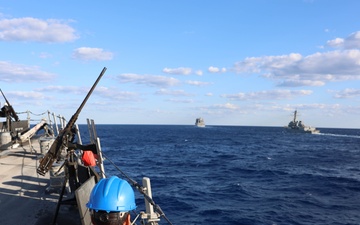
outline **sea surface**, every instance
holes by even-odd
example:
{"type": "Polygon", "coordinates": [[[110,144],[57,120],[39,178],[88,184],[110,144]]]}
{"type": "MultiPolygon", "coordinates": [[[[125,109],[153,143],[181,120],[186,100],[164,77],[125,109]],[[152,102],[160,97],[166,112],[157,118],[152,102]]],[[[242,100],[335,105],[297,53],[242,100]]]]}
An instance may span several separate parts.
{"type": "MultiPolygon", "coordinates": [[[[282,127],[211,126],[200,128],[193,126],[167,125],[97,125],[97,131],[106,160],[105,167],[107,175],[115,175],[124,178],[121,172],[109,162],[114,162],[122,172],[141,184],[143,176],[151,178],[153,198],[174,225],[208,224],[283,225],[299,224],[314,225],[360,224],[360,129],[336,129],[322,128],[320,134],[302,134],[286,133],[282,127]]],[[[136,192],[137,212],[144,211],[143,197],[136,192]]],[[[88,136],[85,125],[80,125],[83,142],[88,136]]],[[[163,218],[159,224],[168,224],[163,218]]]]}

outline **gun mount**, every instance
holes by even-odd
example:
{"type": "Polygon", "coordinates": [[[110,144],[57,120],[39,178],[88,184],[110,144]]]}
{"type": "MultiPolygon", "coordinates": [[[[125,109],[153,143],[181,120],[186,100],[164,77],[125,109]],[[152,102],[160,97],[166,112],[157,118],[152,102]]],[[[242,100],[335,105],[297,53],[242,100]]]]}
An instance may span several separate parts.
{"type": "Polygon", "coordinates": [[[16,141],[16,140],[22,133],[27,131],[30,127],[30,125],[29,120],[20,120],[17,114],[12,106],[8,100],[5,96],[2,90],[0,88],[0,91],[2,95],[5,100],[5,104],[1,107],[0,112],[0,117],[4,117],[7,119],[4,121],[0,122],[0,132],[6,134],[4,133],[9,133],[9,138],[3,144],[1,140],[0,142],[0,149],[7,149],[12,147],[12,146],[16,141]]]}
{"type": "Polygon", "coordinates": [[[44,176],[49,170],[54,162],[60,155],[61,151],[67,147],[69,142],[72,142],[75,134],[73,128],[78,117],[82,109],[98,83],[102,77],[106,70],[105,66],[97,79],[87,94],[85,98],[75,113],[71,118],[63,130],[61,130],[48,151],[45,155],[41,160],[39,165],[37,169],[37,173],[40,175],[44,176]]]}
{"type": "Polygon", "coordinates": [[[5,100],[7,105],[4,105],[1,109],[0,115],[3,117],[13,117],[15,121],[19,121],[19,118],[15,111],[5,96],[1,89],[0,90],[0,91],[3,96],[5,100]]]}

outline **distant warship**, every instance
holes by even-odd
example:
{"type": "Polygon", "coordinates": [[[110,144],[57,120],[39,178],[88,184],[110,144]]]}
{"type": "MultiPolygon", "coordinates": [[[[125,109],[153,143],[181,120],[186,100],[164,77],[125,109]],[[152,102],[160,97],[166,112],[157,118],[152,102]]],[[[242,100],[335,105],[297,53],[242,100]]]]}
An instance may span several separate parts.
{"type": "Polygon", "coordinates": [[[195,126],[196,125],[198,127],[205,127],[205,123],[203,119],[204,118],[199,117],[201,118],[196,118],[195,126]]]}
{"type": "Polygon", "coordinates": [[[294,111],[294,116],[293,120],[289,122],[288,126],[285,126],[286,130],[291,131],[289,132],[304,133],[309,133],[313,134],[315,133],[319,133],[320,131],[313,127],[307,126],[306,126],[301,122],[303,121],[297,121],[297,110],[294,111]]]}

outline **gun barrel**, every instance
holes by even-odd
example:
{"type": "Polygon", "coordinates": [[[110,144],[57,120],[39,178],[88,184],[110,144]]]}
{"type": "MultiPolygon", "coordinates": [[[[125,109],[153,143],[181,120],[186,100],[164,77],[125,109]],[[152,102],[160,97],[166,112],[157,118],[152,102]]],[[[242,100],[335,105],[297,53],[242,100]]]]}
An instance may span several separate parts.
{"type": "Polygon", "coordinates": [[[92,93],[93,91],[96,87],[98,83],[106,71],[106,69],[108,68],[104,67],[99,76],[95,82],[92,87],[87,94],[87,95],[83,101],[81,105],[77,111],[76,114],[79,114],[86,102],[92,93]]]}

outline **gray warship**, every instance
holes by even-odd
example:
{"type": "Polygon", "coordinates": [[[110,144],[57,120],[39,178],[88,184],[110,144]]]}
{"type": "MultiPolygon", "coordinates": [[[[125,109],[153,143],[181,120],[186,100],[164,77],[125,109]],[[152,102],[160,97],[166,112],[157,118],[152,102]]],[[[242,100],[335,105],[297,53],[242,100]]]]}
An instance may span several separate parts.
{"type": "Polygon", "coordinates": [[[200,118],[196,118],[195,126],[200,127],[205,127],[205,123],[203,118],[199,117],[200,118]]]}
{"type": "Polygon", "coordinates": [[[317,129],[313,127],[307,126],[301,121],[298,121],[297,118],[297,110],[295,110],[293,120],[289,122],[288,126],[285,126],[285,129],[290,132],[301,133],[308,133],[313,134],[320,133],[320,130],[317,129]]]}

